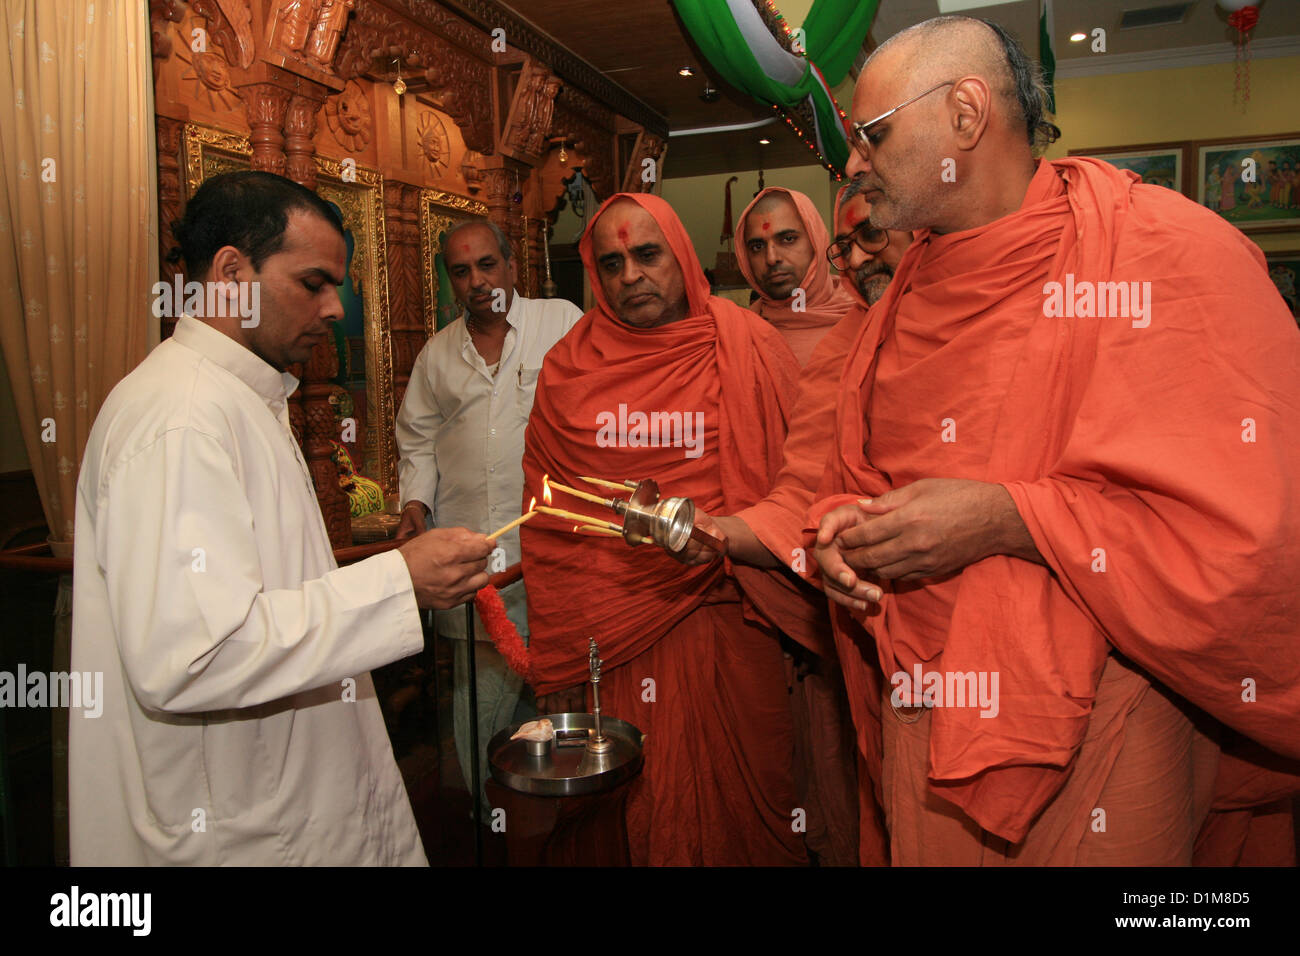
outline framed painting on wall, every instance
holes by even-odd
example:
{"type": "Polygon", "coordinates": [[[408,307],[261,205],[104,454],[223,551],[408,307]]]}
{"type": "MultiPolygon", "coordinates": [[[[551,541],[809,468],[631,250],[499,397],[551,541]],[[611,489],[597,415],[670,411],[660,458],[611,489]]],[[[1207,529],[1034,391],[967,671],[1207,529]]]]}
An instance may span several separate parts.
{"type": "Polygon", "coordinates": [[[1095,149],[1076,149],[1068,151],[1070,156],[1086,156],[1106,161],[1120,169],[1134,171],[1144,183],[1165,186],[1190,197],[1189,147],[1182,143],[1156,143],[1117,148],[1095,149]]]}
{"type": "Polygon", "coordinates": [[[1265,138],[1203,141],[1195,144],[1197,152],[1197,183],[1196,200],[1245,232],[1280,232],[1300,228],[1300,133],[1265,138]]]}
{"type": "Polygon", "coordinates": [[[1267,252],[1265,256],[1270,277],[1298,323],[1300,323],[1300,299],[1297,291],[1300,286],[1300,249],[1295,250],[1267,252]]]}

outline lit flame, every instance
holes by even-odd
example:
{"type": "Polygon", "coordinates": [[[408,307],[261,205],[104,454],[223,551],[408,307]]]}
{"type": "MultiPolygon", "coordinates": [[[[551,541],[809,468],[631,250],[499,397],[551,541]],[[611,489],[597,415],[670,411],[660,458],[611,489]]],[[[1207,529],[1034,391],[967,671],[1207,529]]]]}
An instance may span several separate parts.
{"type": "Polygon", "coordinates": [[[531,498],[528,510],[529,513],[535,510],[537,500],[535,496],[531,498]]]}
{"type": "Polygon", "coordinates": [[[552,494],[550,489],[548,475],[544,475],[542,480],[543,492],[543,500],[546,506],[552,506],[552,494]]]}
{"type": "Polygon", "coordinates": [[[573,532],[576,533],[580,532],[582,526],[575,524],[573,528],[573,532]]]}

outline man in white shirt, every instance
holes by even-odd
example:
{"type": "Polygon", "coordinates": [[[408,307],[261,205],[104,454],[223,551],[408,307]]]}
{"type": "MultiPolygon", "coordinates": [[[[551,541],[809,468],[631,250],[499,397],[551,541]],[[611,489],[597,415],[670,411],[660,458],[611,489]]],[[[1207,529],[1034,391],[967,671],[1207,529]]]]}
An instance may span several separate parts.
{"type": "Polygon", "coordinates": [[[485,584],[490,540],[464,529],[438,530],[407,541],[401,548],[340,569],[335,563],[308,470],[288,425],[287,399],[298,382],[283,369],[306,359],[343,313],[336,289],[345,273],[345,238],[334,211],[310,190],[268,173],[237,172],[214,177],[199,189],[175,228],[192,280],[208,281],[224,307],[181,318],[174,333],[111,391],[89,436],[77,489],[72,666],[104,675],[103,716],[73,715],[70,728],[69,783],[72,862],[76,865],[217,864],[419,865],[427,862],[368,671],[423,649],[418,607],[453,607],[485,584]],[[258,306],[247,316],[233,306],[250,301],[258,306]]]}
{"type": "MultiPolygon", "coordinates": [[[[537,378],[546,352],[582,317],[581,309],[564,299],[529,299],[516,294],[517,266],[508,241],[495,224],[476,219],[455,226],[444,238],[443,253],[455,295],[465,314],[438,332],[418,354],[396,424],[402,516],[399,539],[423,530],[430,518],[435,527],[462,525],[490,532],[519,516],[523,494],[522,460],[524,431],[532,406],[537,378]]],[[[491,736],[514,720],[524,683],[493,647],[476,615],[476,674],[480,776],[487,778],[486,748],[491,736]]],[[[458,756],[468,787],[472,789],[470,756],[468,655],[464,611],[437,614],[437,633],[454,641],[454,730],[458,756]]],[[[519,582],[501,591],[508,615],[522,636],[527,636],[525,583],[519,582]]],[[[520,561],[518,529],[499,537],[494,571],[520,561]]],[[[518,719],[532,716],[524,704],[518,719]]]]}

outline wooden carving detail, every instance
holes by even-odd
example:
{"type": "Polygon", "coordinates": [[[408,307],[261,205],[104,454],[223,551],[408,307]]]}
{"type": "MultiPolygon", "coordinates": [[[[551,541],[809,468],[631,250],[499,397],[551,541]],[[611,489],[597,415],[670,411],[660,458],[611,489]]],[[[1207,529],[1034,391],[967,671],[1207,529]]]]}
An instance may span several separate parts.
{"type": "Polygon", "coordinates": [[[301,442],[331,545],[335,548],[351,545],[350,505],[349,500],[339,485],[337,466],[332,459],[333,448],[329,441],[339,438],[334,407],[329,400],[334,388],[332,381],[338,373],[338,359],[334,340],[331,336],[327,341],[317,345],[302,370],[302,386],[299,391],[302,397],[303,432],[301,442]]]}
{"type": "Polygon", "coordinates": [[[286,173],[288,177],[312,190],[316,189],[316,165],[314,161],[315,149],[316,116],[322,101],[301,95],[293,95],[285,113],[284,146],[286,157],[286,173]]]}
{"type": "Polygon", "coordinates": [[[349,28],[349,16],[356,5],[356,0],[280,0],[269,17],[268,44],[275,50],[290,57],[303,61],[319,70],[330,70],[342,38],[349,28]]]}
{"type": "Polygon", "coordinates": [[[422,110],[417,119],[417,134],[419,138],[420,152],[428,164],[430,176],[435,179],[443,178],[449,166],[450,141],[443,123],[432,110],[422,110]]]}
{"type": "MultiPolygon", "coordinates": [[[[397,330],[414,330],[422,333],[424,326],[424,308],[420,273],[419,188],[398,182],[386,181],[384,186],[385,218],[389,289],[390,327],[396,339],[397,330]]],[[[409,373],[409,364],[403,365],[399,360],[397,347],[394,343],[393,362],[394,377],[409,373]]]]}
{"type": "MultiPolygon", "coordinates": [[[[394,411],[399,410],[416,356],[426,341],[419,222],[419,188],[404,183],[387,180],[384,185],[384,216],[388,271],[391,363],[394,394],[394,411]]],[[[385,426],[391,429],[395,424],[390,421],[385,426]]]]}
{"type": "Polygon", "coordinates": [[[518,256],[520,285],[525,287],[528,274],[523,240],[524,234],[524,223],[521,205],[513,200],[518,189],[519,173],[515,168],[494,167],[483,170],[488,218],[498,226],[510,241],[514,254],[518,256]]]}
{"type": "Polygon", "coordinates": [[[247,0],[191,0],[191,5],[195,13],[205,18],[208,32],[217,46],[221,47],[229,64],[246,70],[254,63],[255,49],[252,28],[252,14],[247,0]]]}
{"type": "Polygon", "coordinates": [[[491,49],[491,37],[435,0],[387,0],[387,5],[403,11],[414,21],[450,41],[456,46],[484,60],[492,60],[494,55],[491,49]]]}
{"type": "Polygon", "coordinates": [[[597,198],[602,200],[617,192],[621,179],[614,171],[614,117],[612,112],[586,93],[571,86],[565,86],[558,94],[555,105],[554,133],[572,143],[585,159],[583,165],[585,176],[591,183],[597,198]]]}
{"type": "MultiPolygon", "coordinates": [[[[413,85],[421,77],[428,85],[430,102],[448,114],[461,130],[467,148],[489,154],[494,148],[491,100],[492,70],[489,63],[376,3],[364,3],[356,10],[346,35],[339,47],[335,63],[335,73],[344,78],[356,78],[371,71],[373,63],[393,56],[394,49],[404,51],[403,73],[413,85]]],[[[475,31],[482,42],[478,44],[487,49],[487,36],[475,31]]]]}
{"type": "MultiPolygon", "coordinates": [[[[156,151],[158,166],[158,197],[159,207],[160,279],[170,285],[176,273],[182,270],[182,264],[167,261],[167,255],[177,243],[170,225],[182,216],[182,180],[180,164],[181,137],[184,126],[182,122],[159,115],[156,119],[156,151]]],[[[161,338],[168,338],[174,329],[176,318],[164,316],[161,321],[161,338]]]]}
{"type": "Polygon", "coordinates": [[[160,68],[162,64],[173,53],[173,36],[167,22],[180,23],[184,16],[185,11],[179,0],[150,0],[151,48],[154,83],[157,83],[160,68]]]}
{"type": "Polygon", "coordinates": [[[304,56],[305,47],[311,33],[319,0],[282,0],[271,16],[273,36],[272,44],[277,50],[300,58],[304,56]]]}
{"type": "Polygon", "coordinates": [[[351,544],[350,504],[348,498],[339,486],[337,466],[332,458],[333,450],[330,441],[338,437],[334,406],[328,401],[335,387],[329,382],[337,373],[337,358],[334,343],[332,339],[316,347],[306,368],[303,391],[303,408],[305,419],[305,455],[332,548],[344,547],[351,544]]]}
{"type": "Polygon", "coordinates": [[[483,172],[482,168],[484,159],[481,153],[472,150],[465,151],[460,169],[468,190],[473,195],[479,193],[483,187],[483,172]]]}
{"type": "Polygon", "coordinates": [[[368,98],[356,79],[349,81],[342,92],[325,100],[325,113],[327,124],[335,140],[344,148],[354,153],[363,151],[372,140],[374,127],[373,118],[368,98]]]}
{"type": "Polygon", "coordinates": [[[506,124],[504,146],[514,154],[537,158],[544,153],[551,130],[555,105],[554,101],[561,87],[561,81],[543,65],[536,62],[525,65],[506,124]]]}
{"type": "Polygon", "coordinates": [[[525,271],[528,277],[527,288],[522,291],[525,296],[533,298],[539,297],[541,283],[545,276],[543,241],[543,232],[550,227],[546,218],[528,219],[524,237],[524,242],[529,268],[525,271]]]}
{"type": "Polygon", "coordinates": [[[347,27],[347,21],[349,14],[356,5],[356,0],[319,0],[319,6],[305,48],[306,56],[322,68],[329,68],[333,60],[340,40],[347,27]]]}
{"type": "Polygon", "coordinates": [[[292,94],[287,89],[267,83],[259,83],[243,87],[241,93],[244,98],[252,148],[251,169],[285,175],[286,167],[286,158],[284,150],[284,138],[281,131],[292,94]]]}
{"type": "MultiPolygon", "coordinates": [[[[569,85],[578,85],[589,91],[629,120],[660,135],[667,135],[668,125],[664,117],[535,27],[512,9],[522,5],[489,0],[383,0],[388,6],[406,11],[414,20],[431,28],[480,56],[490,58],[491,54],[470,45],[463,36],[465,21],[444,9],[449,6],[464,12],[476,22],[504,29],[509,47],[528,54],[545,63],[569,85]]],[[[475,31],[475,41],[485,48],[486,34],[475,31]]]]}
{"type": "Polygon", "coordinates": [[[656,183],[662,176],[660,164],[665,144],[663,139],[650,133],[642,132],[638,137],[624,177],[622,192],[653,192],[656,183]],[[647,167],[646,159],[653,160],[653,165],[647,167]]]}

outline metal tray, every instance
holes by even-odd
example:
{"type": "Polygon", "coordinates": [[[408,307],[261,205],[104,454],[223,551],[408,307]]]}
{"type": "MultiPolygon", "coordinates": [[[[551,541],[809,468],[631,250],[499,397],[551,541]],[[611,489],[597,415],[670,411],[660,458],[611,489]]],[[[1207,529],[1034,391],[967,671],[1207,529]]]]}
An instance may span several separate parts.
{"type": "Polygon", "coordinates": [[[644,735],[630,723],[602,715],[602,732],[614,745],[604,754],[594,754],[588,751],[584,743],[577,746],[557,746],[560,734],[567,731],[594,731],[595,720],[592,714],[583,712],[540,715],[551,720],[557,735],[547,754],[538,757],[529,754],[524,740],[509,739],[523,724],[514,724],[493,736],[488,746],[488,758],[493,778],[503,786],[527,794],[556,797],[595,793],[613,788],[636,774],[642,765],[644,735]]]}

